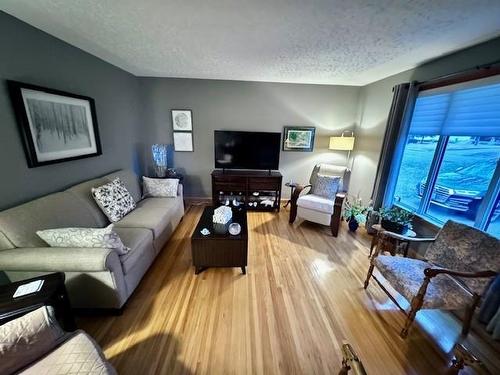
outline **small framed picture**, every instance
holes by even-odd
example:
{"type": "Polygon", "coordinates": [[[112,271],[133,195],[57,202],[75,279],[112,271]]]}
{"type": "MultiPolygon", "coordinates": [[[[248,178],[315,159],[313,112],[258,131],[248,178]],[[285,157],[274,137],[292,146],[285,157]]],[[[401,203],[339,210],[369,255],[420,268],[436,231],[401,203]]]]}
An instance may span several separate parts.
{"type": "Polygon", "coordinates": [[[174,145],[174,151],[189,152],[193,152],[193,142],[192,133],[190,132],[175,132],[173,133],[174,145]]]}
{"type": "Polygon", "coordinates": [[[101,148],[94,100],[92,98],[43,87],[13,81],[9,81],[8,86],[23,139],[29,168],[72,160],[101,155],[101,148]]]}
{"type": "Polygon", "coordinates": [[[282,151],[293,151],[312,152],[314,147],[315,127],[307,127],[285,126],[284,129],[283,146],[282,151]]]}
{"type": "Polygon", "coordinates": [[[172,111],[171,109],[172,117],[173,131],[191,131],[193,130],[192,123],[192,111],[190,110],[179,110],[173,109],[172,111]]]}

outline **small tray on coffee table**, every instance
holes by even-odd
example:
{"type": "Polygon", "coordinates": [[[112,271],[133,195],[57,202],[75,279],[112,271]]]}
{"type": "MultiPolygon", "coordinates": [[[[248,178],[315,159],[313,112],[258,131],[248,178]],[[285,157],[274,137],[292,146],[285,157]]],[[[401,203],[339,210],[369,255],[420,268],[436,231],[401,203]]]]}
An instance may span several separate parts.
{"type": "Polygon", "coordinates": [[[198,274],[208,267],[240,267],[243,274],[246,274],[246,270],[248,254],[248,235],[246,210],[233,208],[233,216],[231,222],[240,224],[241,228],[241,232],[237,235],[232,235],[227,232],[223,233],[215,230],[212,219],[214,207],[206,207],[203,212],[199,221],[191,237],[191,243],[193,263],[195,270],[195,274],[198,274]],[[201,230],[206,227],[211,233],[207,235],[202,235],[201,230]]]}

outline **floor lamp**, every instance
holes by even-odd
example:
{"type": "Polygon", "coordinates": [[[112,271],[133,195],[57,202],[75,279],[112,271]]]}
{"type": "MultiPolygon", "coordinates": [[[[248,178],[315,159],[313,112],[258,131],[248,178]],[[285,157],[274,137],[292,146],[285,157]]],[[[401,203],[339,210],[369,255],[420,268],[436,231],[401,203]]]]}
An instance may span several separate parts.
{"type": "Polygon", "coordinates": [[[354,147],[354,143],[355,139],[353,131],[349,131],[345,130],[341,136],[336,136],[330,137],[329,144],[329,149],[332,150],[348,151],[346,161],[346,167],[348,167],[350,154],[354,147]],[[351,133],[350,136],[346,136],[345,133],[351,133]]]}

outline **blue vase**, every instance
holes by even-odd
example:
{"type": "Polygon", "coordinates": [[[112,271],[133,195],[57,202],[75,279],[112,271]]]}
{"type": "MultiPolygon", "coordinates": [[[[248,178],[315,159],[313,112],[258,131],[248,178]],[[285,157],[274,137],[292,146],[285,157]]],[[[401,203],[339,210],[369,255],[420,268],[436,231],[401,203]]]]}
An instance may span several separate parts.
{"type": "Polygon", "coordinates": [[[354,232],[358,229],[359,225],[359,224],[354,217],[351,217],[348,222],[349,231],[354,232]]]}

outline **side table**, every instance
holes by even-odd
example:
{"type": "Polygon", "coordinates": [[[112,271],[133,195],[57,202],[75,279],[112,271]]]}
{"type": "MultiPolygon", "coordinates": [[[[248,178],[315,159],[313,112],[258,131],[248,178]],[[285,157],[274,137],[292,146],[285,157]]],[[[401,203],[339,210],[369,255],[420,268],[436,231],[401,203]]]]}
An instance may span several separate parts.
{"type": "Polygon", "coordinates": [[[394,256],[398,250],[402,248],[404,257],[407,257],[410,242],[412,238],[416,237],[416,233],[412,230],[408,230],[403,234],[399,234],[385,230],[380,224],[375,224],[371,227],[378,232],[372,237],[369,256],[371,258],[374,248],[380,246],[383,250],[388,251],[394,256]],[[383,235],[388,232],[391,233],[391,237],[383,235]]]}
{"type": "Polygon", "coordinates": [[[58,272],[16,282],[0,286],[0,325],[34,310],[45,305],[51,305],[54,309],[56,318],[60,322],[62,327],[67,331],[73,331],[77,328],[72,314],[69,300],[64,283],[65,279],[64,273],[58,272]],[[37,280],[43,280],[44,282],[40,290],[36,292],[15,298],[13,296],[19,286],[37,280]]]}

